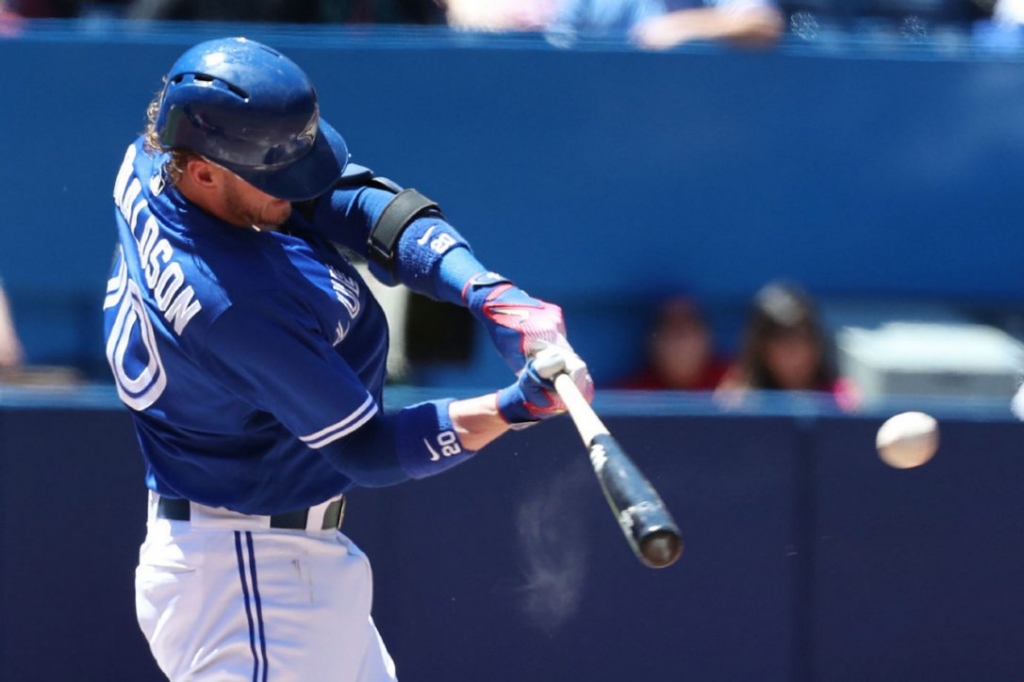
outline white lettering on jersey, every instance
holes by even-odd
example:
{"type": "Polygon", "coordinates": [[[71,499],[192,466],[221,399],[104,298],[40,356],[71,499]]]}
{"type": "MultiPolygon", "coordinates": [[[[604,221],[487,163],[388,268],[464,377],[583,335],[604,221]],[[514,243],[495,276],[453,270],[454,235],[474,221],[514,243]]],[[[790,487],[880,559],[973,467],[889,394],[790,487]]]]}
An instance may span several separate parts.
{"type": "Polygon", "coordinates": [[[353,319],[358,316],[360,309],[360,305],[359,296],[360,288],[358,284],[353,278],[349,277],[332,267],[328,266],[332,287],[338,300],[348,310],[349,316],[353,319]]]}
{"type": "MultiPolygon", "coordinates": [[[[140,198],[143,183],[131,175],[136,154],[134,145],[128,148],[115,183],[114,198],[136,241],[139,258],[146,284],[152,293],[159,311],[177,335],[181,335],[188,324],[202,308],[200,301],[196,300],[193,287],[187,284],[180,264],[173,261],[174,251],[167,239],[160,237],[159,222],[150,214],[145,221],[140,235],[138,231],[139,215],[149,202],[140,198]]],[[[151,190],[158,192],[163,188],[161,183],[151,183],[151,190]]]]}
{"type": "Polygon", "coordinates": [[[156,344],[155,333],[137,284],[134,280],[128,279],[106,344],[106,356],[113,372],[119,397],[129,408],[140,411],[153,405],[166,388],[167,378],[156,344]],[[133,376],[129,372],[127,359],[131,336],[136,329],[141,347],[145,354],[145,365],[133,376]]]}
{"type": "Polygon", "coordinates": [[[127,282],[127,268],[124,260],[123,247],[118,246],[116,261],[118,264],[118,269],[116,273],[108,282],[103,305],[104,310],[117,306],[123,298],[127,282]]]}
{"type": "MultiPolygon", "coordinates": [[[[149,408],[160,398],[167,385],[167,375],[157,346],[155,329],[138,283],[129,278],[124,245],[118,249],[116,274],[108,282],[103,309],[117,309],[107,340],[105,353],[112,370],[119,396],[129,408],[139,411],[149,408]]],[[[149,204],[142,196],[141,180],[133,176],[133,165],[136,155],[135,146],[129,146],[115,182],[114,199],[136,243],[139,261],[145,282],[159,311],[177,335],[181,335],[189,322],[202,308],[191,286],[187,286],[181,265],[173,260],[174,251],[168,240],[160,237],[159,224],[152,215],[147,215],[139,235],[139,219],[149,204]]],[[[150,187],[155,195],[162,191],[162,185],[151,183],[150,187]]]]}
{"type": "Polygon", "coordinates": [[[336,335],[332,345],[336,346],[343,341],[351,325],[351,321],[357,317],[361,309],[359,297],[360,288],[357,281],[332,267],[328,266],[331,284],[338,300],[348,313],[348,323],[344,320],[339,321],[336,330],[336,335]]]}

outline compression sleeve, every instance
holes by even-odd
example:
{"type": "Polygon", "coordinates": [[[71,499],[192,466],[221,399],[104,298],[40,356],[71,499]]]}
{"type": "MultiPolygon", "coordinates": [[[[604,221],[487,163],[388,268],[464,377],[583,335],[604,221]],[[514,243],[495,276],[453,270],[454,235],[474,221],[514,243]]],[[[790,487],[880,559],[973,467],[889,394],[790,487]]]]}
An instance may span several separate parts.
{"type": "MultiPolygon", "coordinates": [[[[412,220],[402,234],[396,247],[396,261],[393,274],[370,260],[370,270],[378,280],[389,285],[401,283],[418,293],[447,302],[462,304],[461,292],[469,278],[487,270],[473,255],[468,241],[451,225],[439,216],[425,216],[412,220]]],[[[372,227],[394,195],[388,191],[369,187],[338,189],[331,194],[330,200],[319,203],[313,221],[313,228],[328,239],[366,257],[367,253],[367,241],[372,227]]]]}
{"type": "Polygon", "coordinates": [[[470,459],[477,452],[464,449],[455,433],[449,414],[450,399],[442,399],[409,406],[394,413],[376,416],[351,435],[325,446],[321,452],[336,468],[363,487],[381,487],[399,483],[410,478],[419,479],[439,474],[470,459]],[[389,453],[388,466],[382,467],[378,459],[382,453],[389,453]]]}

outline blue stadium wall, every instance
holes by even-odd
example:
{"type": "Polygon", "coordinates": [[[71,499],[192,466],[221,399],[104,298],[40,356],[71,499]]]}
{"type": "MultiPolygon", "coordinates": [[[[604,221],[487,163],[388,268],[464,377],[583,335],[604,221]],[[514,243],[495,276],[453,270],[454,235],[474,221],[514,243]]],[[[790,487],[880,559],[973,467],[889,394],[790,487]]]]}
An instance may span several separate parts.
{"type": "MultiPolygon", "coordinates": [[[[441,477],[351,496],[344,529],[368,553],[375,570],[375,618],[405,680],[700,680],[704,682],[952,682],[1019,679],[1024,659],[1019,637],[1024,624],[1022,508],[1024,424],[1004,419],[997,410],[932,409],[941,420],[942,444],[934,460],[917,470],[895,470],[884,465],[874,452],[874,434],[885,413],[845,416],[815,404],[787,403],[726,414],[702,399],[605,394],[597,404],[613,431],[658,488],[682,528],[687,548],[677,565],[654,572],[633,557],[608,509],[571,423],[566,418],[508,436],[465,465],[441,477]]],[[[0,394],[0,681],[154,682],[160,679],[134,618],[133,571],[146,520],[142,468],[126,411],[115,405],[112,391],[97,391],[83,399],[0,394]]]]}
{"type": "MultiPolygon", "coordinates": [[[[201,38],[244,32],[287,51],[318,83],[324,114],[347,138],[355,160],[437,199],[490,267],[514,277],[526,290],[565,306],[571,337],[602,382],[611,381],[635,365],[652,297],[667,291],[686,290],[717,309],[738,313],[721,321],[723,343],[734,337],[743,303],[771,277],[796,278],[820,296],[885,296],[1024,308],[1024,279],[1019,274],[1024,232],[1020,227],[1020,178],[1024,177],[1024,68],[1018,55],[970,47],[969,43],[788,43],[772,53],[735,53],[708,47],[649,54],[602,42],[558,48],[538,36],[490,37],[427,31],[398,32],[199,25],[165,31],[103,23],[41,23],[21,35],[0,40],[0,119],[6,162],[0,166],[0,271],[7,281],[34,362],[76,364],[101,377],[103,365],[98,315],[113,240],[111,186],[124,149],[144,124],[144,110],[177,54],[201,38]]],[[[481,336],[469,367],[437,368],[424,382],[481,386],[504,380],[507,372],[481,336]]]]}

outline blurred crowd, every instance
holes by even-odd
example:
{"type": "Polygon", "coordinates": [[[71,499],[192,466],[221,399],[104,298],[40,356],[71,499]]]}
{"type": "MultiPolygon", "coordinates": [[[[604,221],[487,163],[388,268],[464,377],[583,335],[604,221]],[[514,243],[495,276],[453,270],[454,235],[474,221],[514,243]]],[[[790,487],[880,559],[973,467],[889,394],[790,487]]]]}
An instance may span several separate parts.
{"type": "Polygon", "coordinates": [[[747,48],[770,47],[787,33],[809,40],[831,30],[882,31],[911,41],[956,30],[971,33],[993,43],[1015,42],[1024,22],[1024,0],[0,0],[0,13],[8,18],[69,18],[99,14],[137,20],[182,20],[344,24],[447,25],[458,30],[500,32],[541,32],[565,41],[575,37],[623,38],[644,49],[667,49],[693,41],[716,41],[747,48]]]}
{"type": "Polygon", "coordinates": [[[739,405],[751,391],[795,391],[829,395],[840,409],[854,409],[858,402],[856,387],[838,372],[832,333],[824,324],[809,293],[797,284],[779,281],[768,283],[755,294],[747,312],[739,350],[733,358],[726,358],[717,350],[713,332],[703,311],[693,298],[685,295],[670,297],[657,306],[647,342],[644,362],[637,372],[616,383],[616,388],[638,390],[709,391],[725,406],[739,405]]]}
{"type": "MultiPolygon", "coordinates": [[[[667,49],[693,41],[712,40],[747,48],[769,48],[788,32],[806,38],[825,27],[885,29],[911,39],[947,28],[969,30],[1003,41],[1014,41],[1024,22],[1024,0],[0,0],[0,18],[72,18],[99,14],[133,20],[282,22],[286,23],[440,25],[463,31],[508,32],[540,32],[553,36],[620,38],[646,50],[667,49]]],[[[727,358],[718,349],[703,310],[695,299],[681,294],[660,303],[651,322],[644,355],[635,372],[614,384],[622,389],[700,391],[711,392],[724,401],[734,403],[753,390],[810,391],[831,395],[841,408],[856,406],[856,391],[837,372],[831,336],[823,326],[810,296],[797,285],[772,281],[752,298],[739,349],[727,358]]],[[[3,291],[0,287],[0,382],[24,365],[24,356],[3,291]]]]}
{"type": "Polygon", "coordinates": [[[68,366],[33,364],[28,357],[15,324],[14,312],[2,280],[0,280],[0,385],[41,386],[69,386],[81,383],[82,379],[81,372],[76,368],[68,366]]]}

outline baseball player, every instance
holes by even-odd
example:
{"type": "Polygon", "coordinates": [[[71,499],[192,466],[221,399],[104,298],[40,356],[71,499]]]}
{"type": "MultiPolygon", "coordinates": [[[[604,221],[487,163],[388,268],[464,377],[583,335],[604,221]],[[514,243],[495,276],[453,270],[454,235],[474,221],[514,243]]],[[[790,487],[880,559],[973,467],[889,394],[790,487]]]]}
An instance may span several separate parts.
{"type": "Polygon", "coordinates": [[[21,366],[24,360],[24,355],[21,343],[16,330],[7,296],[3,284],[4,280],[0,279],[0,372],[16,369],[21,366]]]}
{"type": "Polygon", "coordinates": [[[367,559],[341,531],[345,492],[354,486],[385,486],[434,475],[462,463],[511,427],[526,426],[564,411],[549,379],[567,370],[588,397],[594,390],[585,366],[568,345],[560,308],[531,297],[479,263],[461,235],[445,221],[435,203],[351,163],[344,138],[320,116],[314,87],[296,64],[268,46],[240,38],[206,41],[186,51],[174,64],[150,110],[147,131],[128,147],[113,189],[119,242],[104,302],[106,353],[120,398],[130,408],[146,466],[149,506],[147,533],[136,574],[137,615],[158,664],[171,680],[371,681],[396,679],[394,666],[371,619],[371,575],[367,559]],[[382,310],[337,244],[366,257],[376,278],[468,307],[487,328],[499,351],[517,373],[516,381],[498,392],[468,400],[434,400],[386,414],[381,407],[388,334],[382,310]]]}

